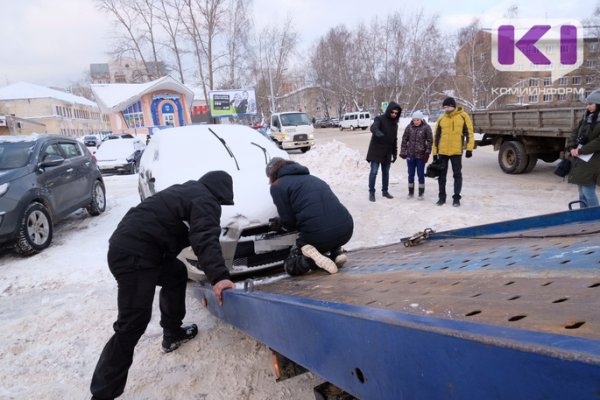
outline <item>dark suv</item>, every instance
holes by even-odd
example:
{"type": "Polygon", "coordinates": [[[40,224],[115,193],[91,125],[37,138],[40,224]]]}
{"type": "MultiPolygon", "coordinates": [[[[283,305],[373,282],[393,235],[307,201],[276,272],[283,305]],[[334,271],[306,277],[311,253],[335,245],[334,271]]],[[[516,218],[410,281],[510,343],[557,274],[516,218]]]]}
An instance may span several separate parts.
{"type": "Polygon", "coordinates": [[[25,255],[31,255],[41,251],[50,245],[53,233],[53,224],[78,209],[84,206],[91,215],[98,215],[105,210],[105,188],[102,177],[95,160],[85,146],[77,140],[56,135],[34,135],[21,136],[0,136],[0,246],[13,245],[16,252],[25,255]]]}

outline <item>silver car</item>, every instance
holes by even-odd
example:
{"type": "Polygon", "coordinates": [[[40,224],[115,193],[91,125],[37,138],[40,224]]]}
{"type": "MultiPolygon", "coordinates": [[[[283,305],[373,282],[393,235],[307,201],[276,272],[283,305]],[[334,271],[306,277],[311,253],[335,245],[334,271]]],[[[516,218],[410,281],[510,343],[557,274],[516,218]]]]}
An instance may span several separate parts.
{"type": "MultiPolygon", "coordinates": [[[[222,233],[220,240],[224,258],[233,275],[280,264],[287,257],[291,246],[295,243],[296,233],[269,232],[269,219],[278,216],[270,195],[268,179],[265,174],[265,167],[272,157],[290,158],[288,154],[258,132],[246,126],[225,125],[194,125],[163,130],[153,136],[145,150],[140,162],[139,175],[139,192],[142,200],[171,185],[199,179],[204,173],[214,170],[224,170],[233,177],[235,206],[223,206],[221,220],[222,233]]],[[[188,276],[192,279],[202,279],[203,275],[196,266],[197,260],[191,248],[186,248],[179,256],[188,266],[188,276]]]]}

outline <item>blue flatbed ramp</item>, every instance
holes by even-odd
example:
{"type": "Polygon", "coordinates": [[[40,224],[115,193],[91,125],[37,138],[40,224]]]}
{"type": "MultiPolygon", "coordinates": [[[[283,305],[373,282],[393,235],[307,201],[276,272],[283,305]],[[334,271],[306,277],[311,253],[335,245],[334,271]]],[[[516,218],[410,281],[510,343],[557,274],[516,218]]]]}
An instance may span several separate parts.
{"type": "Polygon", "coordinates": [[[229,290],[224,293],[224,305],[219,307],[210,287],[198,286],[195,293],[215,315],[328,381],[361,399],[600,399],[600,211],[598,207],[437,233],[413,247],[407,247],[401,242],[384,246],[356,250],[348,253],[349,262],[335,275],[315,272],[299,277],[282,277],[248,285],[248,290],[229,290]]]}

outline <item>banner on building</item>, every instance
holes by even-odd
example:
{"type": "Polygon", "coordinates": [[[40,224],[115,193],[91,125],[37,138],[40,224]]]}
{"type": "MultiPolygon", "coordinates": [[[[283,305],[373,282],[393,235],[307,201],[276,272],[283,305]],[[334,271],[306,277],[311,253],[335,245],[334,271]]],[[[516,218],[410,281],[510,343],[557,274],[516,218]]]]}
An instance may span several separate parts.
{"type": "Polygon", "coordinates": [[[251,116],[256,115],[256,101],[254,89],[234,89],[230,90],[209,91],[209,100],[210,112],[212,117],[228,117],[251,116]]]}

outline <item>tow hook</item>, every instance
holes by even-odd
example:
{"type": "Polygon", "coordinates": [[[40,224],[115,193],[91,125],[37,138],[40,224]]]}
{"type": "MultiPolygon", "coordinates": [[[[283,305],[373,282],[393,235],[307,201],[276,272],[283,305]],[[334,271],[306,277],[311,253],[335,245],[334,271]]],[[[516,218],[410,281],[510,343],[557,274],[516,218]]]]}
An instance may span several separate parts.
{"type": "Polygon", "coordinates": [[[432,234],[436,233],[430,228],[426,228],[424,231],[416,233],[410,237],[406,239],[403,239],[403,243],[405,247],[410,247],[418,245],[423,240],[429,238],[432,234]]]}

